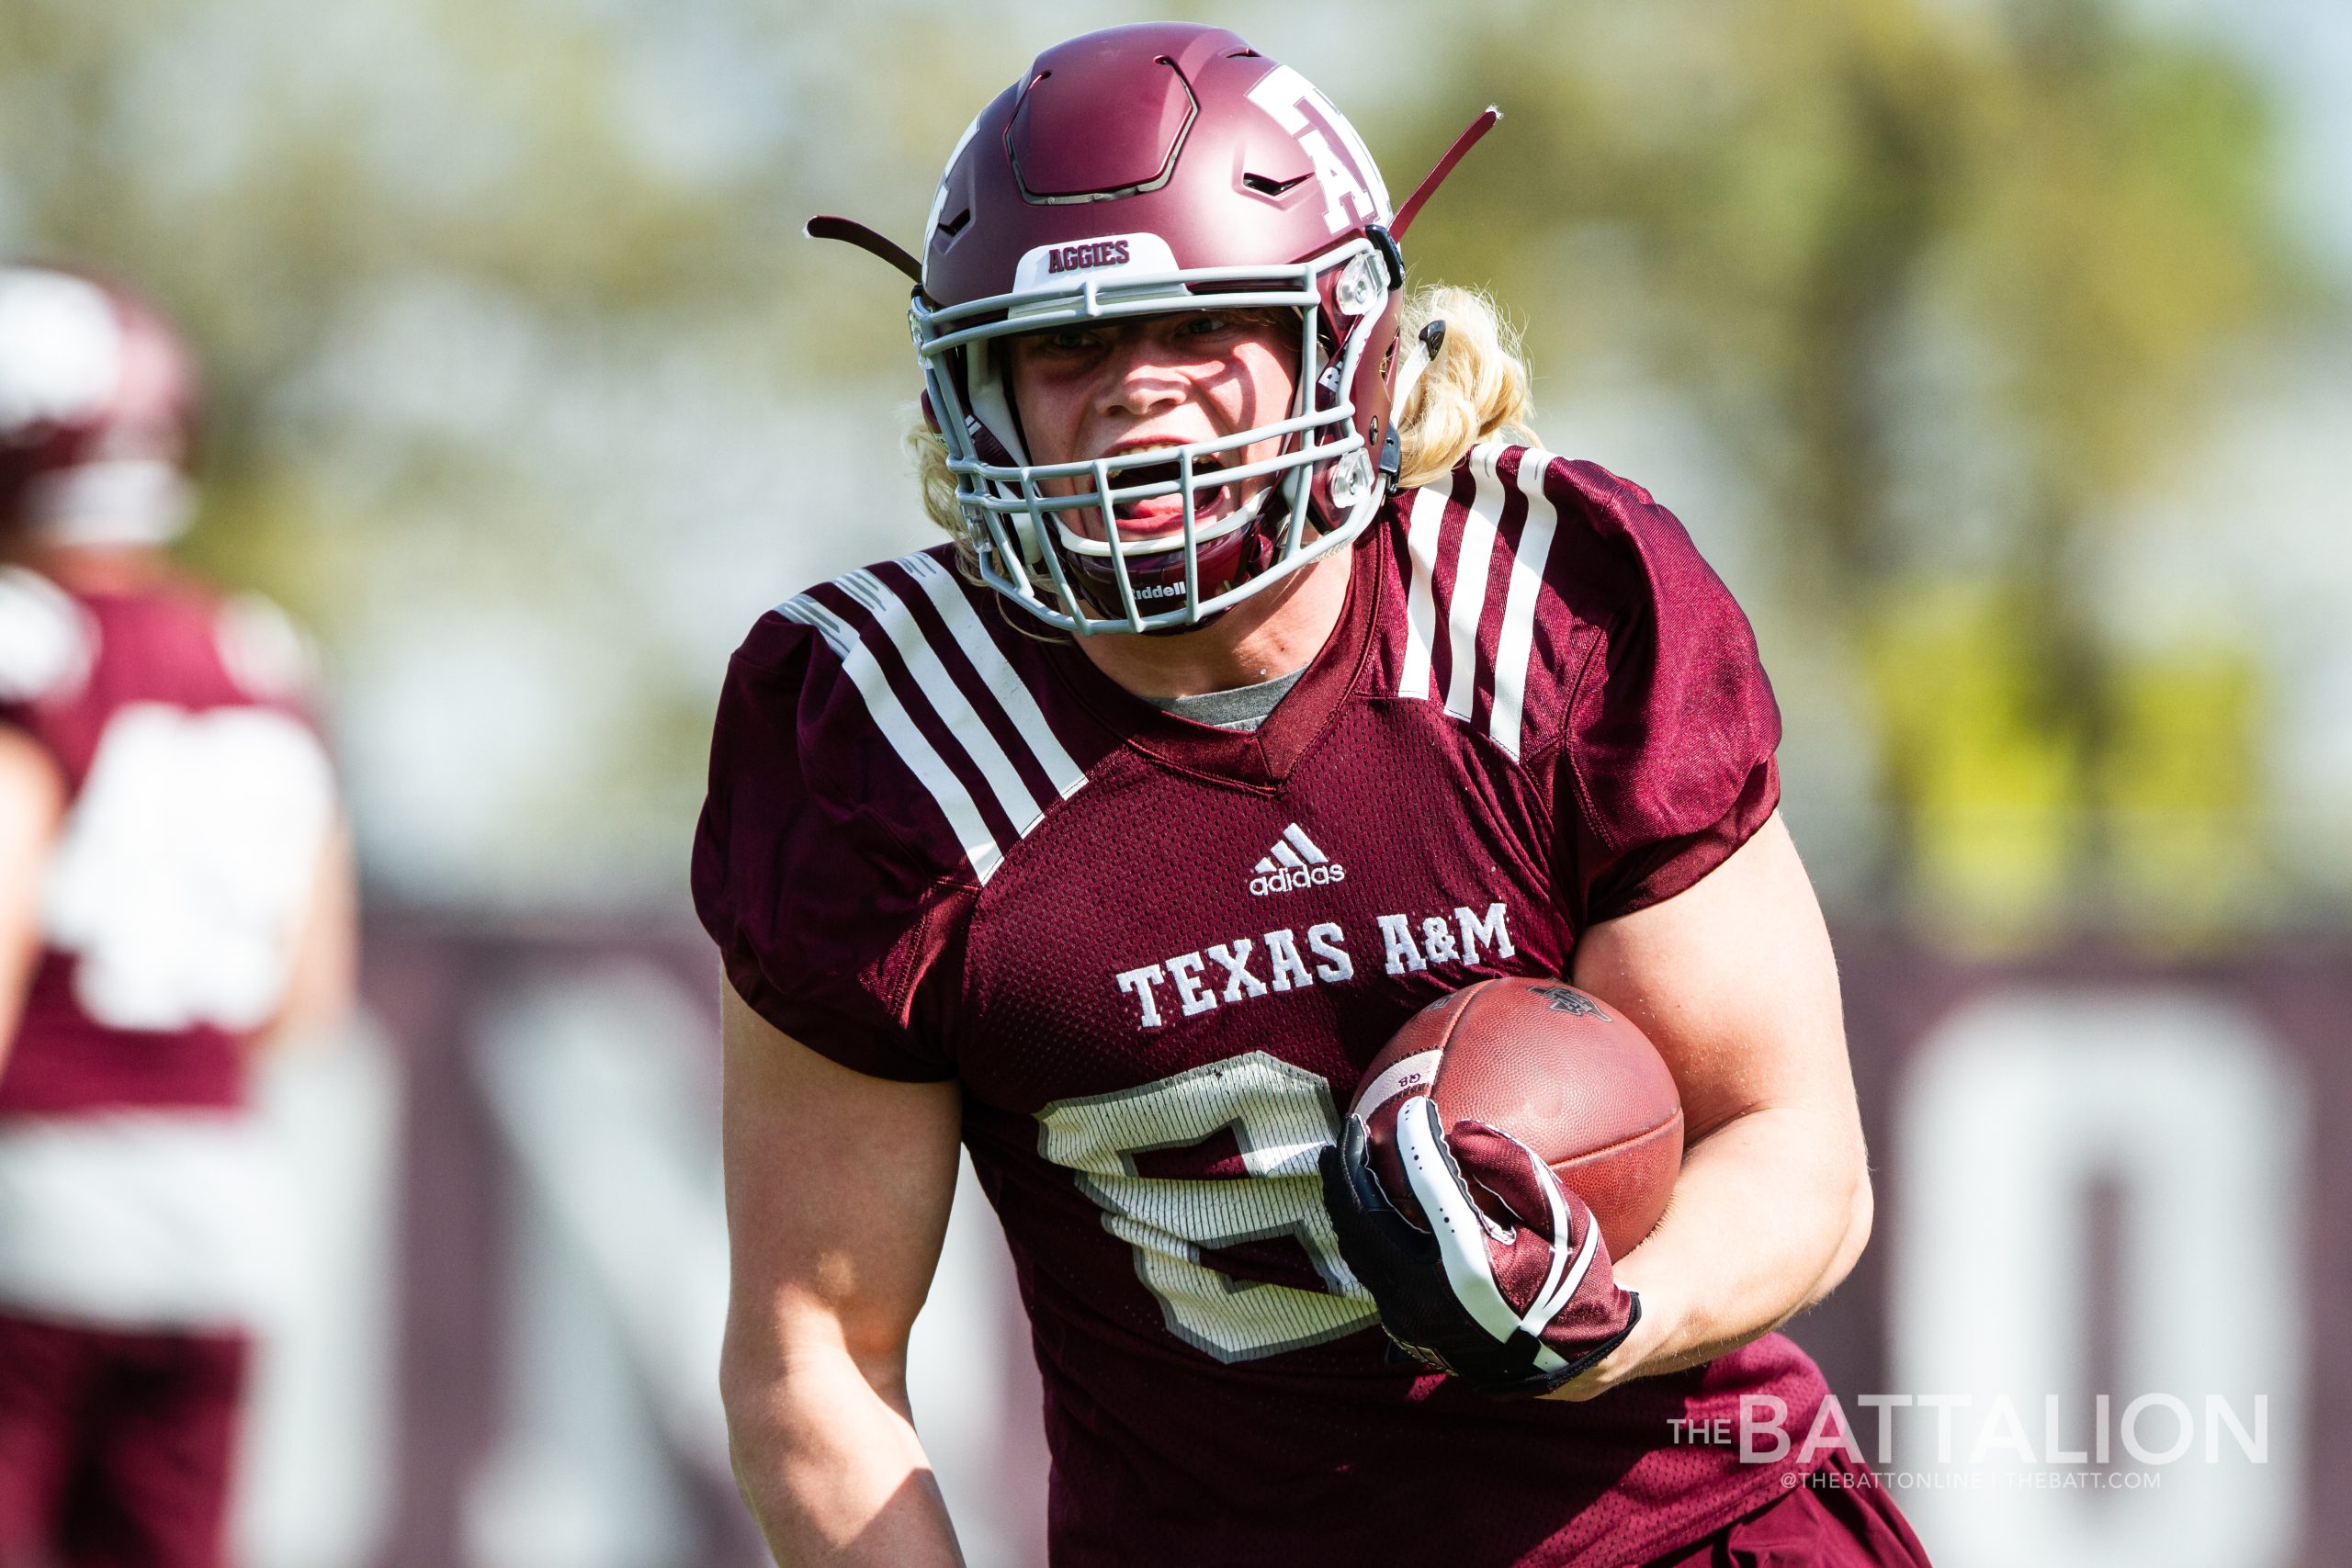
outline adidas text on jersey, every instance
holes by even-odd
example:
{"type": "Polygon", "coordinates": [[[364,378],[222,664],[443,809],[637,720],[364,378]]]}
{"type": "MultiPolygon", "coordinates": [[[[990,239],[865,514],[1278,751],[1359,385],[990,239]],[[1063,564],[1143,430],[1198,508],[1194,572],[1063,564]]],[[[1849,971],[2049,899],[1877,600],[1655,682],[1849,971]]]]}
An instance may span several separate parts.
{"type": "Polygon", "coordinates": [[[1330,861],[1295,822],[1289,824],[1266,855],[1260,858],[1253,868],[1248,889],[1254,896],[1263,896],[1345,881],[1345,866],[1330,861]]]}

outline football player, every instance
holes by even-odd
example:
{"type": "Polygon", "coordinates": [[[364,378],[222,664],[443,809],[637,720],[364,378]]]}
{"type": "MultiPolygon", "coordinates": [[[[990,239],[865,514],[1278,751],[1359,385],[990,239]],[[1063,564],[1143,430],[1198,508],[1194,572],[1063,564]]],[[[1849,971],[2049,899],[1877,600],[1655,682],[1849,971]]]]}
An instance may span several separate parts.
{"type": "Polygon", "coordinates": [[[283,615],[258,599],[222,599],[173,571],[164,548],[186,520],[192,371],[183,344],[152,310],[119,288],[60,269],[0,266],[0,1563],[217,1568],[252,1315],[266,1304],[271,1248],[266,1168],[244,1108],[248,1057],[260,1041],[320,1026],[344,1003],[353,964],[349,865],[329,763],[310,716],[306,645],[283,615]]]}
{"type": "Polygon", "coordinates": [[[1529,443],[1525,376],[1488,302],[1454,289],[1407,294],[1399,243],[1431,181],[1399,208],[1340,110],[1298,74],[1216,28],[1153,24],[1088,35],[1054,48],[981,112],[951,156],[913,256],[845,219],[812,221],[906,270],[929,422],[924,491],[951,543],[808,589],[755,624],[726,676],[693,873],[699,911],[726,964],[725,1137],[734,1276],[723,1378],[741,1483],[782,1562],[935,1566],[959,1560],[908,1404],[905,1347],[933,1269],[963,1143],[1008,1233],[1045,1382],[1056,1564],[1918,1562],[1917,1542],[1845,1446],[1805,1442],[1826,1394],[1817,1369],[1775,1327],[1835,1287],[1865,1245],[1871,1205],[1830,951],[1810,886],[1776,810],[1778,716],[1746,619],[1675,519],[1637,485],[1529,443]],[[1575,1193],[1476,1126],[1425,1127],[1424,1153],[1512,1207],[1472,1254],[1437,1247],[1378,1188],[1341,1113],[1367,1061],[1418,1008],[1481,976],[1564,975],[1638,1021],[1673,1067],[1692,1136],[1670,1209],[1646,1242],[1611,1260],[1575,1193]],[[1756,1463],[1724,1442],[1744,1410],[1780,1412],[1791,1452],[1756,1463]]]}

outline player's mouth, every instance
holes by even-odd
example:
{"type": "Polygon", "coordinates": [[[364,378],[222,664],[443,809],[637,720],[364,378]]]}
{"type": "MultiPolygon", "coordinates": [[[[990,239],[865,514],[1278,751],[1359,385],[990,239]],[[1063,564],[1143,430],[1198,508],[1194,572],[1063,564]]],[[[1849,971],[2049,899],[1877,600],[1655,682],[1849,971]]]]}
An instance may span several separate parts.
{"type": "MultiPolygon", "coordinates": [[[[1194,523],[1197,529],[1230,514],[1239,502],[1246,481],[1210,483],[1211,477],[1238,464],[1239,454],[1205,454],[1193,459],[1194,523]]],[[[1114,513],[1123,529],[1146,536],[1182,529],[1184,497],[1179,490],[1165,494],[1115,503],[1114,513]]],[[[1176,485],[1182,479],[1181,465],[1173,459],[1120,468],[1112,476],[1113,490],[1127,490],[1160,484],[1176,485]]]]}

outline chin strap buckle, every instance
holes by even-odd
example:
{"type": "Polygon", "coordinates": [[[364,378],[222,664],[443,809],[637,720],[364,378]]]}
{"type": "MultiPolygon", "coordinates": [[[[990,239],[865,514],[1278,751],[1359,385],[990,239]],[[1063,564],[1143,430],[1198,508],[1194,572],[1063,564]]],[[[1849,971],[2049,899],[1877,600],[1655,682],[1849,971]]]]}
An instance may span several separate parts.
{"type": "Polygon", "coordinates": [[[1378,469],[1392,486],[1399,477],[1401,468],[1401,440],[1397,427],[1392,424],[1380,437],[1378,469]]]}

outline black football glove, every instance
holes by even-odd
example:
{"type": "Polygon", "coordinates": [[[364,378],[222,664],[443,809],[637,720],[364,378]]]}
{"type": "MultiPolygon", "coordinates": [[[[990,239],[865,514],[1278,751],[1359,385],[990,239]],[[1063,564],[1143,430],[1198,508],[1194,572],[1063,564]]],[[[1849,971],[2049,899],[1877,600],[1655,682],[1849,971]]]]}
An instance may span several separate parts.
{"type": "Polygon", "coordinates": [[[1623,1342],[1639,1318],[1639,1297],[1614,1285],[1607,1248],[1589,1210],[1525,1144],[1480,1122],[1463,1121],[1447,1134],[1433,1100],[1418,1095],[1400,1107],[1397,1148],[1424,1227],[1389,1198],[1369,1163],[1365,1122],[1351,1115],[1338,1145],[1320,1151],[1319,1174],[1343,1258],[1376,1301],[1384,1328],[1397,1345],[1421,1361],[1493,1395],[1550,1393],[1595,1364],[1623,1342]]]}

